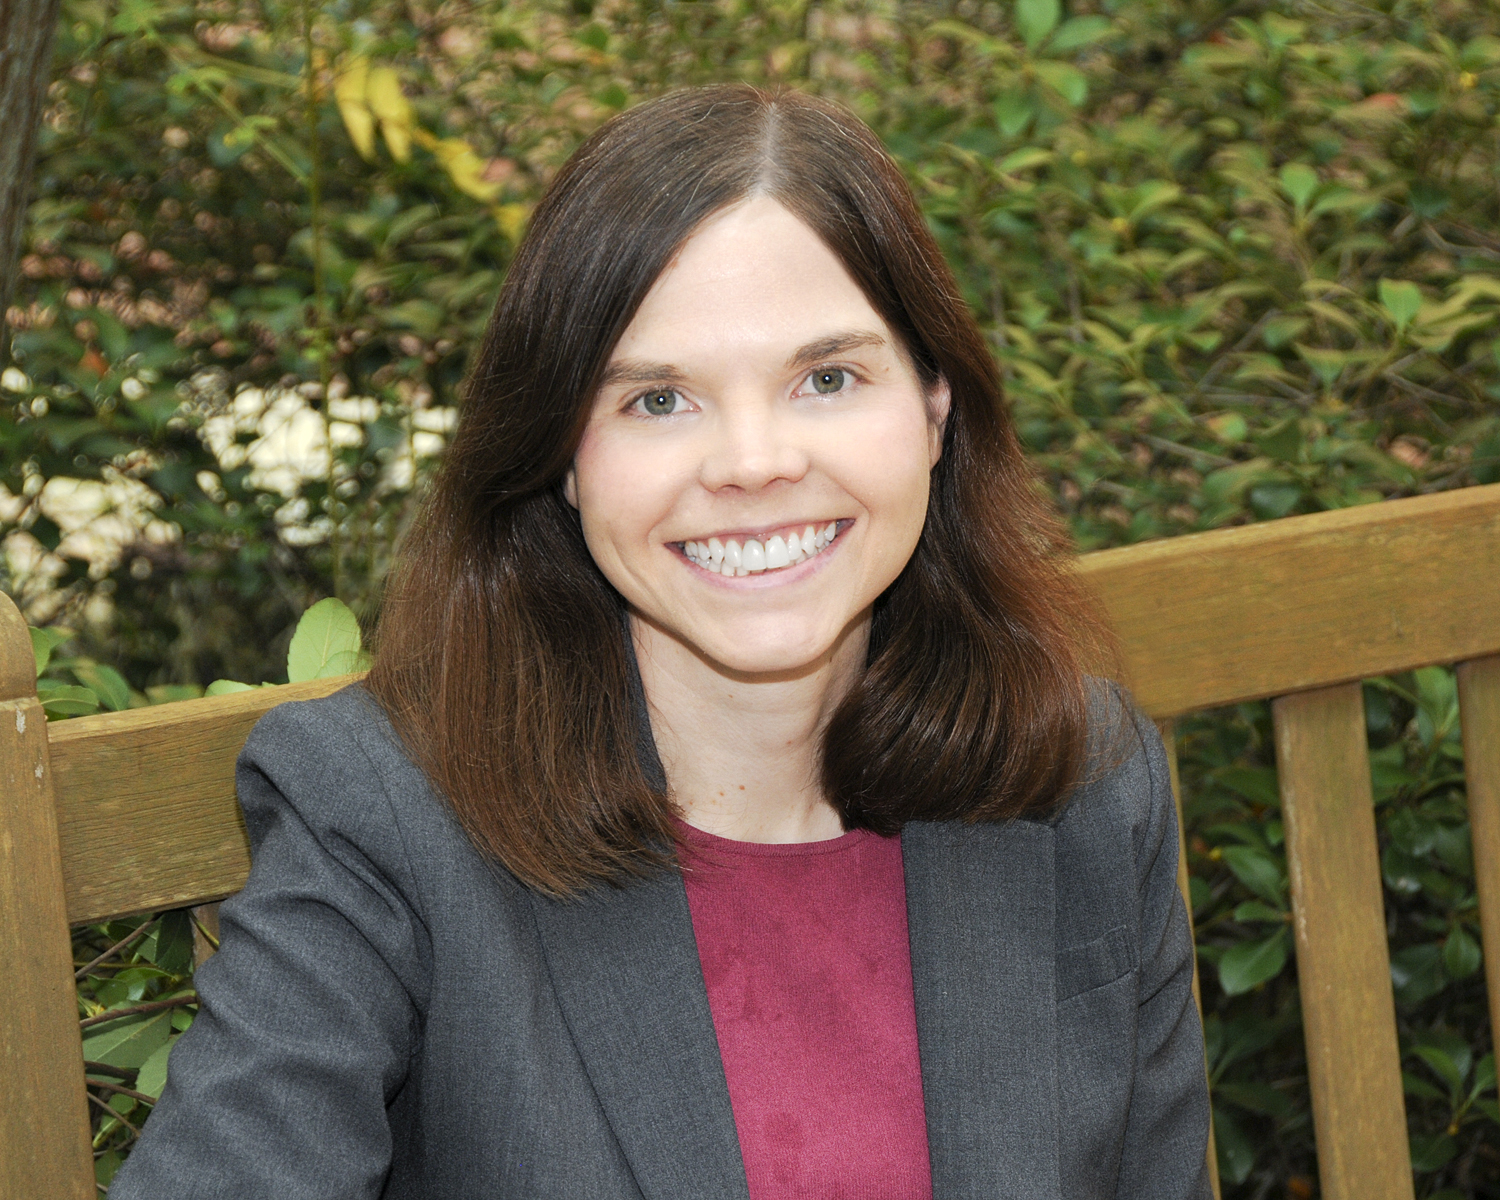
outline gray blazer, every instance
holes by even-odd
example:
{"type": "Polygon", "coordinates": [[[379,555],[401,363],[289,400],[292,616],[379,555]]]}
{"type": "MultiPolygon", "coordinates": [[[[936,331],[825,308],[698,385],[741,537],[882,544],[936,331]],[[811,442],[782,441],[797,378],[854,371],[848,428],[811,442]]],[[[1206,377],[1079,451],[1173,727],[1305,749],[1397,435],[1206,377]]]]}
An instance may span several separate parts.
{"type": "MultiPolygon", "coordinates": [[[[222,949],[197,975],[202,1011],[173,1051],[166,1092],[110,1192],[111,1200],[340,1200],[359,1196],[431,1200],[747,1200],[747,1185],[682,883],[676,872],[565,903],[540,897],[482,858],[408,759],[372,698],[356,687],[319,701],[282,705],[257,724],[238,765],[238,788],[255,857],[246,889],[222,906],[222,949]]],[[[1122,758],[1051,821],[972,826],[913,822],[902,834],[919,1041],[935,1200],[1205,1200],[1208,1109],[1200,1026],[1191,991],[1193,946],[1176,884],[1178,841],[1166,765],[1155,727],[1131,711],[1122,758]]]]}

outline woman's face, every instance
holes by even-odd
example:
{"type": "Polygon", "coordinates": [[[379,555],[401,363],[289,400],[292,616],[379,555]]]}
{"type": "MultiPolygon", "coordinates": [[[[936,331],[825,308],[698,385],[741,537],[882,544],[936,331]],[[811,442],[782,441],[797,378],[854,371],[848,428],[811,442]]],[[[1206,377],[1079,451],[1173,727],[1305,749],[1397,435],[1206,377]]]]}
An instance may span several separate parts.
{"type": "Polygon", "coordinates": [[[790,674],[827,662],[842,647],[863,658],[867,626],[873,602],[906,565],[921,532],[948,399],[945,385],[926,397],[900,344],[838,260],[808,227],[773,200],[759,196],[713,218],[691,237],[652,288],[613,353],[566,486],[593,558],[639,620],[735,675],[790,674]]]}

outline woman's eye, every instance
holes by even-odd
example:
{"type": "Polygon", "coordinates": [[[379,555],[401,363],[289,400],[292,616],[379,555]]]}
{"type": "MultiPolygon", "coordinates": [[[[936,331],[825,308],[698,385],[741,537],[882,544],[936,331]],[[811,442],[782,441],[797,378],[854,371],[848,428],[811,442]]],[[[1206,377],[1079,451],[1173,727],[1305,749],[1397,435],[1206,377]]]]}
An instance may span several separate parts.
{"type": "Polygon", "coordinates": [[[635,403],[640,410],[650,416],[663,416],[672,415],[676,410],[682,398],[675,390],[661,389],[645,393],[638,397],[635,403]]]}
{"type": "Polygon", "coordinates": [[[821,394],[832,394],[842,390],[845,385],[847,377],[845,372],[836,368],[824,368],[813,372],[809,378],[815,390],[821,394]]]}

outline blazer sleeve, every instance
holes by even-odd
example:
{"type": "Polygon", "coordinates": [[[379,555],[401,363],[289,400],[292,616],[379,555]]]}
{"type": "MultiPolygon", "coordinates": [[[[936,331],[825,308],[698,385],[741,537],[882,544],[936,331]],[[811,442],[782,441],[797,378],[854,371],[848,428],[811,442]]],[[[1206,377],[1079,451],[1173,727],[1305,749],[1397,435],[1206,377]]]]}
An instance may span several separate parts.
{"type": "Polygon", "coordinates": [[[165,1091],[109,1192],[113,1200],[151,1200],[174,1195],[241,1200],[253,1196],[290,1200],[352,1200],[380,1195],[393,1154],[387,1107],[402,1087],[419,1032],[426,951],[399,827],[378,779],[333,705],[281,705],[259,722],[238,762],[237,784],[254,860],[246,887],[221,909],[221,949],[197,973],[200,1014],[173,1048],[165,1091]]]}
{"type": "Polygon", "coordinates": [[[1206,1160],[1209,1108],[1201,1022],[1192,989],[1195,953],[1186,907],[1178,888],[1179,838],[1175,805],[1165,753],[1155,725],[1129,703],[1126,709],[1147,763],[1151,785],[1149,803],[1134,826],[1139,942],[1138,1008],[1134,1076],[1117,1187],[1117,1200],[1212,1200],[1206,1160]]]}

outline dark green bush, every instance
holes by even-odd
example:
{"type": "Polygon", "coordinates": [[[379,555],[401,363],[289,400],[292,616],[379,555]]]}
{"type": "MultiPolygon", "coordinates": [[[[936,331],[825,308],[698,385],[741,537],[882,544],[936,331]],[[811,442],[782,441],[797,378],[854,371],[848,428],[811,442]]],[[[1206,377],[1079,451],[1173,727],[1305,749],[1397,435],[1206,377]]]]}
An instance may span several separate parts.
{"type": "MultiPolygon", "coordinates": [[[[530,206],[571,147],[610,113],[676,84],[733,78],[808,88],[850,103],[902,161],[1001,362],[1023,436],[1085,549],[1500,479],[1500,236],[1496,232],[1500,19],[1495,3],[1170,0],[864,3],[610,2],[420,5],[67,0],[13,332],[16,363],[0,382],[17,420],[0,425],[9,582],[35,622],[76,628],[78,656],[135,689],[275,678],[294,619],[316,597],[338,594],[365,616],[441,436],[464,366],[530,206]],[[277,477],[264,414],[333,446],[277,477]],[[88,505],[117,508],[114,536],[89,541],[88,505]]],[[[1434,669],[1366,688],[1419,1195],[1500,1196],[1500,1149],[1450,675],[1434,669]]],[[[1312,1196],[1316,1177],[1286,911],[1285,869],[1266,710],[1247,706],[1183,722],[1181,744],[1220,1154],[1229,1197],[1312,1196]]],[[[130,986],[148,998],[183,981],[146,973],[130,986]]]]}

